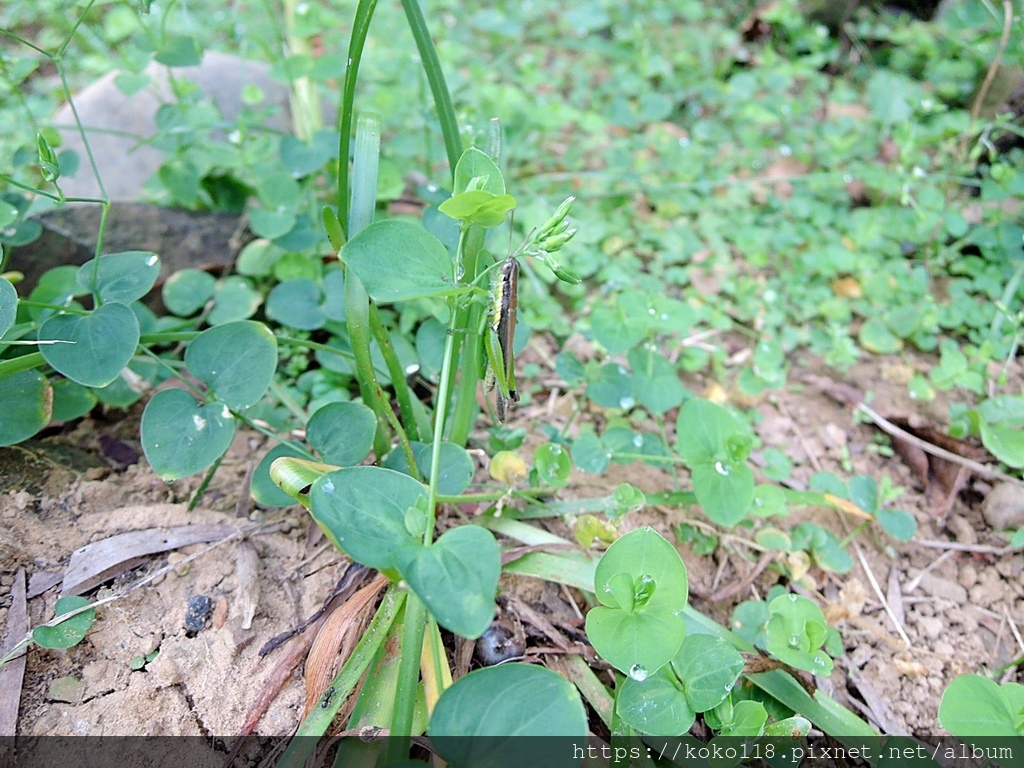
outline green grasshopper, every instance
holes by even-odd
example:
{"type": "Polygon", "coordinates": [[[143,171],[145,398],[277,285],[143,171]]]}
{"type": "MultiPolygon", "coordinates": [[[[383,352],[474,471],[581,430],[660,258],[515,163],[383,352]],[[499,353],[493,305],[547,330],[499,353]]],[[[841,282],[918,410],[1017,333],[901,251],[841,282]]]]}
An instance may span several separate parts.
{"type": "Polygon", "coordinates": [[[497,385],[496,402],[496,414],[499,422],[504,422],[509,412],[509,406],[519,402],[519,395],[516,389],[513,348],[518,300],[518,280],[520,265],[514,253],[509,255],[500,268],[498,279],[492,284],[492,298],[490,323],[493,333],[485,333],[485,345],[489,368],[484,383],[485,391],[489,391],[497,385]]]}

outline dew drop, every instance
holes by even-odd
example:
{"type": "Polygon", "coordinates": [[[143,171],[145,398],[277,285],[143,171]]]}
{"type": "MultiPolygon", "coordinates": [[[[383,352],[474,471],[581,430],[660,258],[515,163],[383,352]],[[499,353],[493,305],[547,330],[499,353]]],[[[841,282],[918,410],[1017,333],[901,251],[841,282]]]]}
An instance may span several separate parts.
{"type": "Polygon", "coordinates": [[[155,254],[151,254],[151,256],[147,258],[146,262],[146,266],[152,266],[156,264],[158,260],[158,256],[155,254]]]}
{"type": "Polygon", "coordinates": [[[225,405],[223,405],[221,414],[222,418],[227,419],[231,418],[230,409],[225,405]]]}
{"type": "Polygon", "coordinates": [[[800,642],[798,636],[794,634],[789,638],[789,642],[788,644],[790,648],[796,649],[800,647],[800,642]]]}
{"type": "Polygon", "coordinates": [[[630,678],[638,682],[642,682],[646,680],[649,674],[646,668],[638,664],[634,664],[630,668],[628,673],[630,678]]]}
{"type": "Polygon", "coordinates": [[[465,270],[462,264],[458,264],[456,271],[456,278],[459,282],[462,280],[465,274],[465,270]]]}
{"type": "Polygon", "coordinates": [[[654,307],[649,307],[648,310],[648,314],[653,317],[656,313],[656,311],[654,307]]]}
{"type": "Polygon", "coordinates": [[[194,426],[197,431],[201,431],[206,428],[207,424],[206,420],[198,414],[193,414],[193,422],[194,426]]]}
{"type": "Polygon", "coordinates": [[[625,396],[620,399],[619,403],[619,407],[625,410],[631,409],[635,404],[635,399],[631,396],[625,396]]]}
{"type": "Polygon", "coordinates": [[[729,683],[724,686],[724,688],[726,693],[728,693],[732,691],[734,686],[734,683],[729,683]]]}
{"type": "Polygon", "coordinates": [[[324,492],[329,494],[334,492],[335,487],[332,481],[326,480],[322,486],[324,492]]]}
{"type": "Polygon", "coordinates": [[[729,476],[731,473],[731,467],[721,461],[715,461],[714,468],[717,473],[722,476],[729,476]]]}
{"type": "Polygon", "coordinates": [[[788,597],[791,603],[796,603],[798,598],[799,597],[795,594],[791,593],[788,597]]]}
{"type": "Polygon", "coordinates": [[[643,447],[643,438],[641,434],[636,434],[632,439],[632,443],[634,447],[639,448],[643,447]]]}
{"type": "Polygon", "coordinates": [[[412,375],[419,371],[420,367],[418,363],[413,363],[406,366],[405,371],[407,375],[412,375]]]}
{"type": "Polygon", "coordinates": [[[641,576],[640,583],[645,585],[649,584],[654,583],[654,578],[651,576],[646,574],[641,576]]]}
{"type": "Polygon", "coordinates": [[[562,454],[562,450],[561,446],[557,445],[551,445],[550,451],[552,455],[558,456],[562,454]]]}
{"type": "Polygon", "coordinates": [[[628,372],[627,368],[623,365],[619,365],[618,368],[618,373],[621,375],[626,375],[629,373],[628,372]]]}

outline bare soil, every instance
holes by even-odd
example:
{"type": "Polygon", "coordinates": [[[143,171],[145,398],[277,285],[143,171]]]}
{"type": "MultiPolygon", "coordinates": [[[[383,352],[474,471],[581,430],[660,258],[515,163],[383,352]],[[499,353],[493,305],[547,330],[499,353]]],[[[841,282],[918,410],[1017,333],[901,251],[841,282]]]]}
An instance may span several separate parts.
{"type": "MultiPolygon", "coordinates": [[[[250,535],[153,555],[86,594],[91,598],[124,595],[98,609],[98,620],[82,643],[66,651],[29,650],[18,727],[19,734],[237,735],[284,651],[259,656],[261,646],[276,635],[300,626],[327,598],[347,565],[319,536],[301,507],[236,510],[247,470],[267,448],[261,435],[239,434],[196,509],[187,510],[199,478],[167,484],[154,475],[143,458],[127,466],[112,465],[110,437],[138,451],[138,412],[126,415],[96,415],[30,443],[0,451],[0,626],[5,626],[16,570],[24,567],[30,580],[29,620],[32,627],[52,617],[61,575],[75,549],[113,535],[160,526],[223,524],[249,530],[250,535]],[[192,635],[185,628],[189,598],[209,596],[214,610],[204,628],[192,635]],[[246,546],[258,554],[256,583],[239,573],[246,546]],[[159,651],[143,669],[132,671],[132,660],[159,651]],[[141,578],[180,563],[143,586],[131,589],[141,578]],[[251,628],[242,629],[247,605],[256,605],[251,628]]],[[[795,463],[791,484],[799,489],[816,470],[886,477],[906,491],[893,506],[911,511],[919,524],[915,541],[900,544],[872,526],[857,534],[849,548],[856,565],[847,575],[811,569],[800,588],[816,597],[841,631],[846,648],[831,679],[817,682],[883,732],[923,734],[938,731],[936,715],[943,690],[956,675],[999,666],[1023,653],[1016,627],[1024,616],[1024,554],[991,552],[1006,544],[985,522],[980,507],[992,484],[974,477],[956,496],[950,509],[937,514],[918,477],[898,458],[883,454],[877,428],[854,420],[852,409],[824,392],[817,376],[874,393],[873,408],[889,416],[911,416],[942,429],[949,404],[912,402],[905,393],[908,375],[928,362],[905,357],[903,363],[871,359],[844,375],[795,367],[786,389],[753,404],[761,415],[758,433],[765,446],[781,448],[795,463]]],[[[691,576],[695,607],[726,623],[734,604],[761,596],[782,577],[770,566],[726,602],[700,599],[745,580],[759,556],[727,536],[713,556],[699,557],[681,548],[691,576]]],[[[598,495],[626,480],[649,492],[673,488],[674,478],[638,463],[598,476],[577,474],[565,497],[598,495]]],[[[290,677],[255,730],[260,735],[287,735],[299,722],[305,697],[300,670],[290,677]]],[[[535,580],[503,578],[502,593],[565,625],[575,620],[565,599],[535,580]]],[[[648,508],[622,521],[622,531],[649,523],[668,535],[684,519],[707,522],[698,509],[648,508]]],[[[516,414],[523,425],[561,422],[572,409],[561,395],[516,414]]],[[[828,509],[801,508],[790,520],[813,519],[843,536],[861,522],[828,509]]]]}

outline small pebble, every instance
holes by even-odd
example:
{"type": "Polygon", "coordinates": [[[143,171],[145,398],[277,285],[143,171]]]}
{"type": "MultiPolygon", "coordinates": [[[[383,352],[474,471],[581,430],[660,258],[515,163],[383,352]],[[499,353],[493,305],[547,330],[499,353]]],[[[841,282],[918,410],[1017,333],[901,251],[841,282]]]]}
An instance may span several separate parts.
{"type": "Polygon", "coordinates": [[[968,563],[963,565],[960,569],[958,576],[958,581],[960,585],[966,588],[969,588],[976,584],[978,579],[978,572],[974,565],[968,563]]]}
{"type": "Polygon", "coordinates": [[[1016,529],[1024,525],[1024,487],[1013,483],[1001,483],[993,488],[985,499],[982,510],[983,516],[988,524],[996,530],[1016,529]]]}
{"type": "Polygon", "coordinates": [[[204,595],[198,595],[189,599],[184,624],[187,637],[193,637],[200,631],[206,627],[207,623],[210,619],[213,609],[213,601],[208,597],[204,595]]]}
{"type": "Polygon", "coordinates": [[[516,633],[509,627],[499,622],[494,622],[477,641],[475,648],[475,655],[482,665],[487,666],[495,665],[512,658],[521,657],[525,651],[525,644],[522,637],[516,637],[516,633]]]}

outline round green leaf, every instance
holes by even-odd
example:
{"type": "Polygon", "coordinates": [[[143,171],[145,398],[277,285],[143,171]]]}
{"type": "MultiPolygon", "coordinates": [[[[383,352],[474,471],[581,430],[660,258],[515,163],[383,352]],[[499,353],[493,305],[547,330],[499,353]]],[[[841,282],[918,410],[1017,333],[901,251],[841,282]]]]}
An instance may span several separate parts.
{"type": "Polygon", "coordinates": [[[39,341],[56,341],[60,343],[39,345],[44,359],[55,369],[79,384],[98,387],[107,385],[117,377],[134,355],[140,334],[138,320],[130,308],[123,304],[109,302],[87,315],[62,314],[51,317],[40,327],[39,341]]]}
{"type": "Polygon", "coordinates": [[[998,459],[1009,466],[1018,469],[1024,467],[1024,431],[1018,428],[1011,428],[1000,426],[993,426],[983,418],[980,422],[981,439],[984,445],[998,459]]]}
{"type": "Polygon", "coordinates": [[[453,190],[455,194],[463,193],[468,189],[473,181],[477,180],[477,188],[495,195],[503,195],[506,191],[506,186],[502,173],[492,158],[484,152],[474,147],[465,150],[455,166],[453,190]]]}
{"type": "Polygon", "coordinates": [[[128,251],[101,256],[98,262],[94,259],[87,262],[78,269],[77,282],[83,289],[98,295],[102,302],[115,302],[128,304],[145,296],[155,283],[160,271],[160,259],[155,253],[144,251],[128,251]]]}
{"type": "Polygon", "coordinates": [[[990,679],[978,675],[970,674],[955,678],[943,694],[938,713],[938,719],[943,728],[959,738],[972,737],[1002,737],[1022,735],[1022,720],[1021,713],[1024,709],[1024,686],[1009,681],[1001,686],[990,679]]]}
{"type": "Polygon", "coordinates": [[[252,288],[251,284],[247,279],[236,276],[230,276],[219,281],[214,292],[214,306],[207,318],[207,322],[212,326],[249,318],[255,313],[262,301],[261,295],[252,288]]]}
{"type": "Polygon", "coordinates": [[[684,398],[685,390],[675,370],[669,361],[655,350],[645,346],[632,348],[627,355],[632,369],[633,393],[638,401],[653,414],[660,414],[681,404],[684,398]]]}
{"type": "Polygon", "coordinates": [[[650,527],[644,527],[622,537],[605,552],[595,570],[595,594],[602,605],[592,609],[586,617],[586,631],[596,651],[617,668],[637,680],[645,680],[674,657],[685,637],[685,625],[680,615],[687,602],[688,582],[685,566],[674,547],[650,527]]]}
{"type": "Polygon", "coordinates": [[[68,379],[58,379],[53,382],[53,411],[52,418],[56,421],[70,421],[77,419],[91,411],[98,401],[93,391],[68,379]]]}
{"type": "Polygon", "coordinates": [[[252,321],[238,321],[217,326],[203,332],[188,345],[184,360],[189,371],[208,386],[217,399],[235,409],[242,409],[253,405],[261,399],[273,378],[277,362],[277,339],[264,324],[252,321]]]}
{"type": "Polygon", "coordinates": [[[147,404],[141,421],[141,436],[144,452],[154,471],[167,482],[196,473],[209,466],[226,452],[234,434],[234,419],[226,405],[219,403],[199,405],[189,392],[179,389],[159,391],[147,404]]]}
{"type": "Polygon", "coordinates": [[[685,625],[681,618],[669,611],[641,611],[630,613],[620,609],[598,606],[588,612],[585,624],[587,635],[598,654],[618,669],[637,680],[644,680],[670,662],[678,650],[686,634],[685,625]]]}
{"type": "Polygon", "coordinates": [[[276,261],[283,256],[284,251],[267,239],[259,238],[250,242],[240,251],[236,261],[236,270],[238,274],[254,277],[263,277],[270,274],[276,261]]]}
{"type": "Polygon", "coordinates": [[[611,457],[611,453],[593,432],[587,432],[580,435],[573,443],[571,449],[572,460],[576,467],[585,473],[600,474],[608,467],[611,457]]]}
{"type": "Polygon", "coordinates": [[[880,509],[875,512],[875,519],[887,533],[899,541],[908,541],[912,540],[917,530],[916,521],[913,515],[907,512],[899,510],[880,509]]]}
{"type": "Polygon", "coordinates": [[[878,354],[891,354],[900,350],[903,345],[902,341],[893,334],[883,321],[876,318],[872,318],[865,321],[860,330],[859,337],[860,344],[865,350],[878,354]]]}
{"type": "Polygon", "coordinates": [[[616,712],[624,722],[645,734],[669,737],[680,736],[688,732],[697,717],[670,668],[666,665],[642,681],[627,677],[622,683],[616,697],[616,712]]]}
{"type": "Polygon", "coordinates": [[[452,263],[445,246],[419,224],[403,220],[393,219],[375,222],[361,231],[346,244],[340,254],[346,265],[350,267],[363,283],[367,292],[375,301],[386,303],[430,296],[450,295],[457,290],[452,263]]]}
{"type": "Polygon", "coordinates": [[[171,313],[180,317],[188,317],[193,315],[203,308],[213,295],[216,285],[216,279],[208,273],[197,269],[185,269],[174,273],[167,279],[162,288],[162,299],[165,306],[171,313]]]}
{"type": "Polygon", "coordinates": [[[26,370],[0,378],[0,401],[3,405],[3,417],[0,421],[0,446],[14,445],[30,437],[47,425],[51,420],[53,396],[53,390],[45,377],[38,370],[26,370]]]}
{"type": "Polygon", "coordinates": [[[572,467],[571,459],[567,450],[557,443],[548,443],[541,446],[535,451],[534,459],[537,475],[542,483],[558,487],[566,486],[572,467]]]}
{"type": "Polygon", "coordinates": [[[541,740],[525,740],[510,738],[518,736],[560,736],[584,739],[588,731],[585,711],[577,690],[562,676],[541,666],[510,663],[476,670],[459,679],[442,694],[431,717],[428,731],[432,744],[446,761],[461,768],[509,768],[528,765],[532,768],[555,768],[566,764],[565,754],[541,740]],[[521,750],[530,748],[530,742],[536,745],[536,752],[526,757],[521,750]]]}
{"type": "Polygon", "coordinates": [[[731,526],[743,519],[753,502],[755,481],[752,471],[746,464],[724,460],[716,460],[715,462],[692,465],[691,478],[697,499],[710,519],[719,525],[731,526]]]}
{"type": "MultiPolygon", "coordinates": [[[[474,462],[465,449],[460,446],[444,441],[441,446],[440,467],[438,479],[438,493],[445,495],[458,495],[469,487],[476,467],[474,462]]],[[[425,477],[429,476],[432,458],[432,445],[412,440],[411,444],[417,467],[421,475],[425,477]]],[[[404,452],[397,448],[386,455],[381,465],[410,475],[404,452]]]]}
{"type": "Polygon", "coordinates": [[[296,223],[295,211],[286,208],[271,210],[264,208],[253,208],[250,212],[250,224],[254,233],[263,238],[272,240],[288,233],[296,223]]]}
{"type": "Polygon", "coordinates": [[[707,634],[693,634],[686,637],[672,664],[673,669],[682,681],[684,694],[692,709],[698,712],[704,712],[718,705],[729,695],[744,666],[744,660],[737,650],[723,639],[707,634]]]}
{"type": "Polygon", "coordinates": [[[438,623],[458,635],[469,638],[479,637],[491,623],[495,609],[495,597],[501,565],[499,548],[493,534],[479,526],[465,525],[448,531],[430,546],[407,546],[397,554],[396,563],[400,572],[413,591],[419,596],[438,623]]]}
{"type": "Polygon", "coordinates": [[[339,466],[353,466],[359,464],[366,456],[372,447],[376,428],[376,419],[372,411],[364,404],[352,402],[329,403],[317,410],[309,420],[306,430],[307,441],[322,457],[325,462],[339,466]]]}
{"type": "Polygon", "coordinates": [[[314,330],[322,327],[327,320],[320,306],[322,299],[320,289],[314,281],[308,278],[293,278],[280,283],[273,288],[268,296],[266,310],[268,317],[284,325],[301,330],[314,330]]]}
{"type": "Polygon", "coordinates": [[[775,598],[769,604],[769,620],[766,626],[767,641],[766,648],[774,657],[787,664],[826,677],[832,673],[833,661],[821,648],[826,636],[828,627],[821,609],[808,599],[794,594],[785,594],[775,598]]]}
{"type": "Polygon", "coordinates": [[[627,411],[636,405],[633,395],[633,377],[624,365],[608,363],[601,367],[596,377],[589,382],[586,391],[587,397],[597,405],[608,408],[619,408],[627,411]]]}
{"type": "Polygon", "coordinates": [[[14,323],[17,312],[17,304],[18,298],[16,289],[9,281],[4,278],[0,278],[0,338],[11,328],[14,323]]]}
{"type": "Polygon", "coordinates": [[[385,468],[361,466],[341,469],[323,476],[314,483],[310,493],[311,514],[333,543],[361,564],[380,570],[394,567],[396,555],[401,548],[418,543],[405,527],[406,512],[426,496],[426,488],[406,474],[385,468]]]}
{"type": "Polygon", "coordinates": [[[676,549],[664,537],[646,525],[623,536],[611,545],[602,557],[595,570],[595,593],[602,604],[615,606],[605,601],[605,589],[612,577],[620,573],[627,573],[634,582],[646,579],[654,583],[654,592],[644,605],[648,610],[663,609],[678,612],[686,605],[688,594],[688,580],[686,568],[676,549]]]}
{"type": "MultiPolygon", "coordinates": [[[[55,626],[39,626],[33,629],[32,636],[34,641],[42,647],[50,649],[65,649],[73,646],[82,641],[95,620],[95,609],[89,609],[73,616],[55,626]]],[[[58,598],[55,607],[55,616],[60,616],[91,604],[86,598],[78,596],[58,598]]]]}

